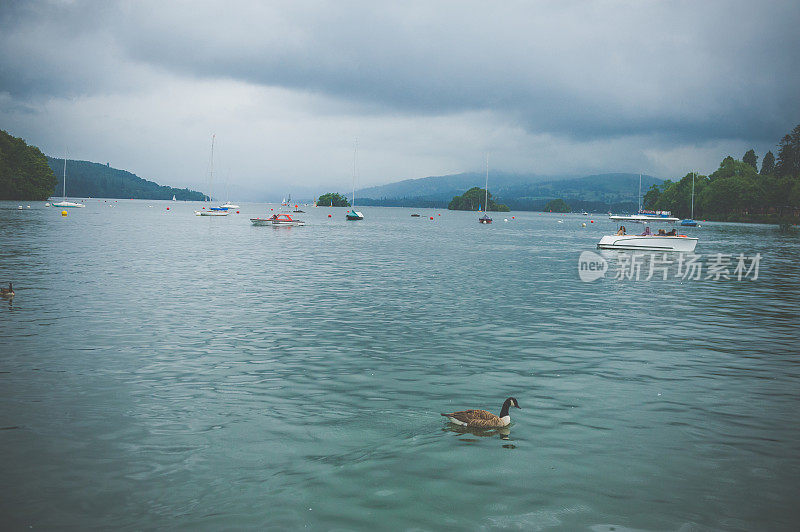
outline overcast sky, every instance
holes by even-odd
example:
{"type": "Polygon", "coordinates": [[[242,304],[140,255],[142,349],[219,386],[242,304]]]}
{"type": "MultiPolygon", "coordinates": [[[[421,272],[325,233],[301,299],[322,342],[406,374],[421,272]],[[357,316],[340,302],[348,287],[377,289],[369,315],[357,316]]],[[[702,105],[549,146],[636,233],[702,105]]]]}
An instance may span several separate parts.
{"type": "Polygon", "coordinates": [[[292,187],[349,190],[353,168],[353,144],[358,139],[358,186],[482,169],[486,151],[495,170],[540,174],[592,174],[622,170],[675,178],[693,169],[711,173],[726,154],[739,158],[751,147],[761,156],[800,121],[800,2],[698,1],[503,1],[337,2],[19,1],[0,0],[0,126],[52,155],[107,163],[163,184],[207,190],[211,136],[216,133],[215,174],[245,189],[291,192],[292,187]]]}

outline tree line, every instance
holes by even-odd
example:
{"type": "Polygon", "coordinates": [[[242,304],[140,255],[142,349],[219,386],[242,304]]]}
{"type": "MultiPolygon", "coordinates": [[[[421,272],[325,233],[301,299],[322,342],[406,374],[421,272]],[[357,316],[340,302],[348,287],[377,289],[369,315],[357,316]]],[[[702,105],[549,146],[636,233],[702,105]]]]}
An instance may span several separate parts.
{"type": "Polygon", "coordinates": [[[46,200],[51,194],[57,182],[52,170],[48,165],[46,156],[35,146],[29,145],[21,138],[14,137],[5,131],[0,130],[0,200],[46,200]]]}
{"type": "Polygon", "coordinates": [[[703,175],[690,172],[676,181],[666,180],[660,185],[653,185],[643,198],[644,209],[669,210],[676,216],[683,218],[691,217],[692,199],[692,183],[694,179],[694,218],[724,221],[742,221],[784,223],[795,223],[800,217],[800,124],[780,140],[777,158],[770,150],[765,154],[758,169],[758,157],[753,149],[748,150],[739,161],[730,156],[723,158],[718,169],[709,175],[703,175]]]}

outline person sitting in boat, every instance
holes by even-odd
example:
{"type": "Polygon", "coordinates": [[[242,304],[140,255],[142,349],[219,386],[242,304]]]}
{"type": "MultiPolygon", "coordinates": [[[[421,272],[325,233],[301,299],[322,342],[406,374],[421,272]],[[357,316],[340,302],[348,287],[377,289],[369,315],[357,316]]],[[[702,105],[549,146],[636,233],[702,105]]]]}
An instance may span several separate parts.
{"type": "Polygon", "coordinates": [[[667,236],[666,230],[664,229],[659,229],[657,234],[659,235],[657,236],[667,236]]]}
{"type": "Polygon", "coordinates": [[[624,226],[620,226],[616,234],[618,236],[622,236],[626,234],[626,231],[624,226]]]}
{"type": "Polygon", "coordinates": [[[677,230],[678,229],[674,228],[672,230],[666,233],[667,236],[677,236],[677,230]]]}
{"type": "Polygon", "coordinates": [[[652,236],[652,234],[649,226],[645,226],[644,232],[640,235],[638,236],[652,236]]]}

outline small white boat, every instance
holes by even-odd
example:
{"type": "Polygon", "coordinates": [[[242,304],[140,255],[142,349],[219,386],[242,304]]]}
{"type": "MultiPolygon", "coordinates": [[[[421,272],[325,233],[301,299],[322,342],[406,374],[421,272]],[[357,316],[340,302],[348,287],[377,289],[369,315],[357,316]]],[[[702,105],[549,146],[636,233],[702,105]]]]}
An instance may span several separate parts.
{"type": "Polygon", "coordinates": [[[603,236],[596,248],[604,249],[630,250],[676,252],[693,252],[698,242],[698,238],[684,235],[663,235],[644,234],[640,235],[609,235],[603,236]]]}
{"type": "Polygon", "coordinates": [[[589,214],[588,212],[584,211],[582,213],[583,216],[588,216],[589,214]]]}
{"type": "Polygon", "coordinates": [[[233,209],[238,209],[241,207],[240,206],[230,203],[232,202],[226,201],[225,203],[220,206],[220,208],[233,209]]]}
{"type": "Polygon", "coordinates": [[[294,226],[304,226],[305,222],[301,220],[293,219],[289,214],[275,214],[267,218],[262,218],[258,217],[249,219],[254,226],[269,226],[278,227],[285,226],[289,227],[294,226]]]}
{"type": "Polygon", "coordinates": [[[83,208],[86,206],[84,204],[80,203],[66,201],[66,163],[67,165],[66,152],[65,155],[64,160],[63,181],[62,179],[63,187],[63,196],[61,202],[54,203],[50,204],[55,207],[70,208],[83,208]]]}
{"type": "Polygon", "coordinates": [[[194,211],[196,216],[228,216],[230,213],[226,210],[204,210],[200,211],[194,211]]]}

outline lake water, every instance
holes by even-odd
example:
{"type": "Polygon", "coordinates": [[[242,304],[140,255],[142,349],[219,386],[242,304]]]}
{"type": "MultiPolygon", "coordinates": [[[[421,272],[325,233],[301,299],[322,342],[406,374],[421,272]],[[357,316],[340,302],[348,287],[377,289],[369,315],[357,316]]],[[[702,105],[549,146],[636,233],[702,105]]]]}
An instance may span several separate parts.
{"type": "Polygon", "coordinates": [[[248,217],[266,213],[265,205],[242,204],[241,213],[224,218],[194,217],[190,202],[88,200],[86,209],[70,209],[67,218],[38,202],[21,211],[11,202],[0,202],[0,282],[14,281],[15,299],[0,301],[0,514],[6,528],[144,529],[487,530],[796,530],[800,519],[800,238],[763,225],[709,224],[686,230],[700,238],[697,254],[762,255],[757,280],[604,279],[589,283],[578,280],[578,256],[615,228],[607,217],[514,212],[495,214],[492,226],[479,225],[475,213],[404,209],[364,207],[365,221],[345,222],[343,208],[306,208],[307,227],[251,227],[248,217]],[[508,395],[519,399],[509,431],[486,433],[456,432],[438,413],[469,408],[497,411],[508,395]]]}

